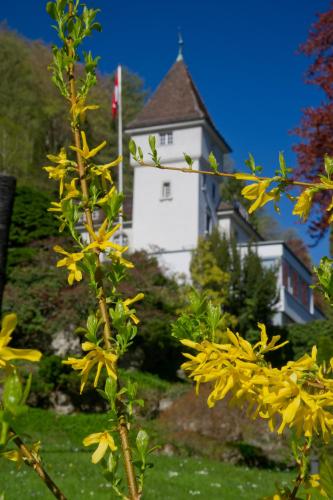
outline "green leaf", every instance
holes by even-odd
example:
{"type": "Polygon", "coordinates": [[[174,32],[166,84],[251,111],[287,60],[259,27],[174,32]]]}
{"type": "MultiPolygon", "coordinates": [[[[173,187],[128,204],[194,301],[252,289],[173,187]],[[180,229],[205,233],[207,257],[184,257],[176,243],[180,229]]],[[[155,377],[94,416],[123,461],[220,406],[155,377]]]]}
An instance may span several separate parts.
{"type": "Polygon", "coordinates": [[[95,23],[91,24],[90,29],[93,30],[100,32],[102,31],[102,27],[100,23],[98,22],[93,22],[95,23]]]}
{"type": "Polygon", "coordinates": [[[67,2],[67,0],[57,0],[57,3],[58,11],[63,12],[66,6],[67,2]]]}
{"type": "Polygon", "coordinates": [[[221,310],[220,306],[213,306],[211,302],[209,302],[207,306],[207,322],[210,328],[212,336],[212,339],[214,342],[215,338],[215,332],[221,318],[221,310]]]}
{"type": "Polygon", "coordinates": [[[96,318],[95,314],[91,314],[88,316],[87,323],[87,328],[88,334],[85,336],[94,343],[97,339],[97,335],[99,327],[101,323],[101,321],[96,318]]]}
{"type": "Polygon", "coordinates": [[[217,174],[218,171],[218,165],[217,161],[213,152],[210,152],[208,159],[211,167],[217,174]]]}
{"type": "Polygon", "coordinates": [[[193,164],[193,160],[188,154],[184,152],[184,154],[183,152],[184,158],[186,162],[189,166],[189,168],[192,168],[193,164]]]}
{"type": "Polygon", "coordinates": [[[320,262],[319,266],[314,266],[314,271],[317,276],[318,282],[314,287],[321,289],[326,299],[333,305],[333,260],[327,257],[323,257],[320,262]]]}
{"type": "Polygon", "coordinates": [[[110,453],[107,462],[107,469],[108,471],[113,473],[117,470],[118,464],[118,459],[116,455],[112,453],[110,453]]]}
{"type": "Polygon", "coordinates": [[[137,149],[137,147],[135,142],[132,138],[129,142],[129,150],[131,154],[134,158],[136,157],[137,149]]]}
{"type": "Polygon", "coordinates": [[[109,401],[109,399],[106,393],[104,393],[106,392],[102,390],[97,388],[96,390],[101,397],[107,401],[109,401]]]}
{"type": "Polygon", "coordinates": [[[283,177],[286,177],[287,173],[287,169],[285,160],[283,152],[279,152],[279,162],[281,173],[283,177]]]}
{"type": "Polygon", "coordinates": [[[138,148],[138,152],[140,161],[143,161],[143,152],[140,146],[138,148]]]}
{"type": "Polygon", "coordinates": [[[113,378],[109,377],[106,379],[104,391],[106,395],[110,402],[114,400],[117,393],[117,384],[115,380],[113,378]]]}
{"type": "Polygon", "coordinates": [[[326,456],[321,459],[320,466],[320,483],[329,498],[333,498],[333,461],[331,457],[326,456]]]}
{"type": "Polygon", "coordinates": [[[29,373],[29,375],[25,386],[21,400],[21,404],[25,404],[28,397],[30,393],[32,378],[32,373],[29,373]]]}
{"type": "Polygon", "coordinates": [[[329,179],[333,173],[333,158],[327,155],[325,155],[324,160],[324,166],[326,173],[328,177],[329,179]]]}
{"type": "Polygon", "coordinates": [[[54,2],[50,1],[51,2],[48,2],[46,6],[46,10],[50,17],[55,20],[57,19],[57,11],[56,6],[54,2]]]}
{"type": "Polygon", "coordinates": [[[136,440],[136,445],[140,455],[142,459],[144,458],[147,452],[148,448],[149,441],[149,437],[146,431],[144,430],[140,430],[137,435],[136,440]]]}
{"type": "Polygon", "coordinates": [[[153,154],[156,152],[156,137],[152,135],[150,135],[148,141],[149,139],[149,142],[150,148],[153,154]]]}
{"type": "Polygon", "coordinates": [[[254,158],[252,154],[250,152],[249,154],[249,159],[245,161],[245,163],[250,169],[253,174],[257,173],[256,172],[256,167],[254,158]]]}
{"type": "Polygon", "coordinates": [[[14,371],[7,376],[4,383],[4,387],[2,399],[4,408],[10,412],[15,415],[18,413],[19,408],[21,404],[22,396],[23,393],[21,380],[16,371],[14,371]]]}

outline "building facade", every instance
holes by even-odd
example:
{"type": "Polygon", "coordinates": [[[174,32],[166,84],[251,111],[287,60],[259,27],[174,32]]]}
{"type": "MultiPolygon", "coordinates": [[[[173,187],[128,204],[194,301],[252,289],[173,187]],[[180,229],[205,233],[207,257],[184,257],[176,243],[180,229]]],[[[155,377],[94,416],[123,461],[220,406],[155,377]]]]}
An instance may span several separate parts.
{"type": "MultiPolygon", "coordinates": [[[[275,266],[279,296],[276,306],[275,323],[281,325],[291,322],[303,323],[323,317],[314,307],[311,272],[282,241],[265,241],[250,224],[246,210],[240,205],[226,205],[220,197],[221,178],[163,170],[140,166],[131,159],[131,164],[134,169],[134,183],[132,220],[125,223],[124,228],[125,238],[130,250],[144,250],[156,256],[162,269],[166,272],[175,274],[186,279],[190,279],[190,264],[193,250],[197,247],[199,237],[209,234],[213,227],[218,227],[221,234],[236,239],[241,255],[245,254],[249,248],[257,253],[265,266],[275,266]]],[[[231,148],[216,128],[180,55],[142,111],[128,126],[127,132],[141,148],[145,158],[149,157],[148,136],[155,135],[158,152],[163,164],[175,167],[184,167],[184,152],[193,158],[193,170],[209,167],[208,156],[212,150],[222,171],[227,171],[231,148]]]]}

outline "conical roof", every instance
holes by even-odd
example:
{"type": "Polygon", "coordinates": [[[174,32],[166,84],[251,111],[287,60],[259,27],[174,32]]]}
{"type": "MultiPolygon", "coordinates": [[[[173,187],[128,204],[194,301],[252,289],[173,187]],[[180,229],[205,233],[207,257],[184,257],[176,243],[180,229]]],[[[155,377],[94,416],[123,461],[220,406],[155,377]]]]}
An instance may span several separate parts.
{"type": "MultiPolygon", "coordinates": [[[[130,129],[183,122],[199,119],[205,119],[219,136],[225,142],[216,129],[199,93],[183,60],[182,59],[175,62],[155,92],[142,110],[132,122],[128,124],[127,128],[130,129]]],[[[229,146],[225,146],[230,150],[229,146]]]]}

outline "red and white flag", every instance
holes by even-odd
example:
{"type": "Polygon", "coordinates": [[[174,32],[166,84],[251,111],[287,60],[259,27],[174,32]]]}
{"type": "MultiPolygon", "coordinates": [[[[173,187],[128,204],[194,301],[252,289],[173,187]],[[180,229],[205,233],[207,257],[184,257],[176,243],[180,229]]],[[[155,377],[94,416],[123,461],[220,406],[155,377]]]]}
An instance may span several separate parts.
{"type": "Polygon", "coordinates": [[[115,76],[114,81],[114,86],[112,98],[112,116],[114,120],[117,117],[119,101],[120,90],[119,83],[119,75],[120,67],[118,66],[115,76]]]}

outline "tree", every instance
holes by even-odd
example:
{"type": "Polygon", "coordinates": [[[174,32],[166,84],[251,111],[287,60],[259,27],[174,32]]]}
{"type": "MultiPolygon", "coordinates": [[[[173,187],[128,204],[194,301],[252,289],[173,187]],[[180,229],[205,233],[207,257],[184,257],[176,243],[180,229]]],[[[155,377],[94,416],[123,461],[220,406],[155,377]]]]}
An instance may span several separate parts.
{"type": "Polygon", "coordinates": [[[237,319],[237,328],[242,335],[251,335],[251,331],[257,331],[257,321],[270,325],[274,311],[273,307],[277,299],[276,280],[276,270],[272,268],[264,268],[258,255],[249,247],[246,255],[241,259],[235,240],[230,242],[215,229],[209,237],[200,241],[197,250],[193,255],[191,266],[192,277],[194,286],[206,292],[214,299],[219,299],[225,311],[233,318],[237,319]]]}
{"type": "Polygon", "coordinates": [[[199,241],[197,249],[193,253],[190,269],[194,287],[201,291],[205,291],[209,299],[222,305],[225,305],[227,298],[227,289],[229,288],[230,280],[230,276],[227,272],[223,271],[214,253],[214,244],[213,240],[201,238],[199,241]]]}
{"type": "MultiPolygon", "coordinates": [[[[34,42],[27,40],[3,26],[0,26],[0,100],[1,113],[0,122],[0,171],[16,176],[19,184],[50,190],[50,185],[47,181],[47,176],[41,175],[41,167],[47,163],[46,154],[57,153],[62,146],[67,146],[71,135],[69,122],[63,119],[66,108],[66,104],[51,81],[47,69],[51,62],[52,56],[50,47],[41,42],[34,42]]],[[[97,84],[91,94],[91,101],[99,105],[99,111],[86,115],[88,139],[93,143],[98,144],[108,135],[108,144],[100,155],[101,162],[108,158],[117,156],[117,144],[114,123],[111,118],[111,98],[113,87],[113,76],[97,74],[97,84]]],[[[123,71],[123,118],[124,126],[135,117],[143,105],[146,94],[142,80],[128,70],[123,71]]],[[[132,191],[132,169],[125,168],[125,186],[127,191],[132,191]]],[[[124,156],[125,166],[129,165],[128,140],[124,137],[124,156]]],[[[79,65],[78,72],[83,71],[79,65]]]]}
{"type": "MultiPolygon", "coordinates": [[[[326,154],[333,155],[333,2],[331,2],[330,10],[319,15],[317,20],[311,28],[308,39],[300,48],[301,53],[314,58],[307,73],[307,82],[319,86],[324,93],[324,100],[318,108],[309,107],[304,110],[300,125],[294,132],[302,139],[301,143],[294,146],[298,159],[298,166],[294,174],[299,178],[303,178],[315,181],[324,170],[323,159],[326,154]]],[[[309,231],[315,242],[319,241],[328,229],[328,214],[326,210],[331,200],[330,191],[322,191],[315,196],[316,209],[310,222],[309,231]]]]}

